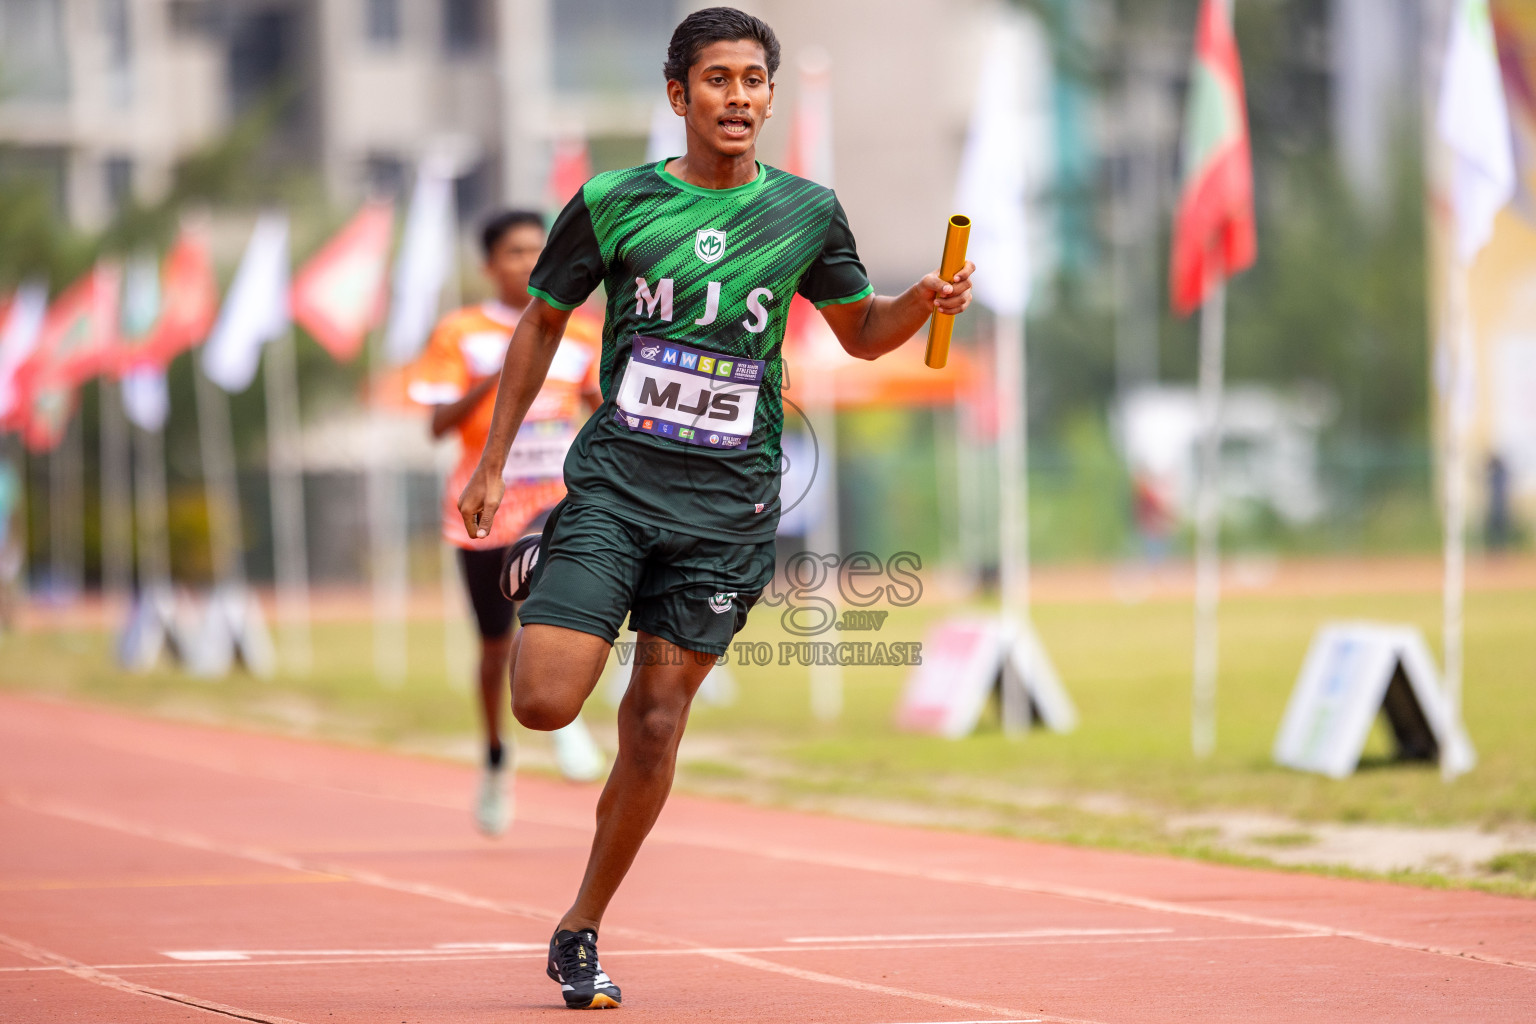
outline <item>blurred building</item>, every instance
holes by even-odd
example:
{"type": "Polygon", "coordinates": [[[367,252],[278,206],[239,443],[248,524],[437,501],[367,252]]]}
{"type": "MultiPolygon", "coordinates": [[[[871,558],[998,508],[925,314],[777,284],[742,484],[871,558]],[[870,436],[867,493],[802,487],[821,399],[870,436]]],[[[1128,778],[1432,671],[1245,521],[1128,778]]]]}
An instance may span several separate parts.
{"type": "MultiPolygon", "coordinates": [[[[279,164],[317,173],[334,202],[349,204],[369,190],[398,191],[428,148],[448,149],[458,161],[460,213],[470,218],[498,200],[543,203],[550,146],[559,138],[584,137],[597,170],[641,161],[653,109],[664,93],[660,68],[671,29],[684,13],[704,3],[647,0],[0,0],[0,173],[25,173],[48,180],[60,212],[79,225],[98,228],[131,196],[152,200],[163,190],[177,161],[265,102],[281,109],[267,155],[279,164]]],[[[1063,121],[1049,43],[1040,28],[1006,0],[740,0],[775,27],[785,45],[776,112],[792,114],[800,60],[815,49],[831,57],[839,189],[878,285],[899,288],[933,264],[951,204],[960,148],[976,87],[977,56],[1004,17],[1026,25],[1034,108],[1038,110],[1038,196],[1052,194],[1063,121]]],[[[1046,207],[1041,212],[1039,273],[1048,273],[1060,237],[1046,207]]],[[[769,162],[783,158],[788,123],[770,124],[762,148],[769,162]]],[[[1091,177],[1092,164],[1070,161],[1091,177]]]]}
{"type": "Polygon", "coordinates": [[[223,83],[227,76],[227,55],[188,20],[188,5],[152,0],[0,0],[0,176],[26,175],[46,181],[59,210],[80,224],[98,225],[133,192],[151,193],[164,187],[176,158],[216,133],[227,119],[223,83]]]}
{"type": "Polygon", "coordinates": [[[395,190],[406,180],[409,166],[427,146],[449,142],[462,157],[462,190],[469,206],[482,207],[495,198],[495,162],[501,142],[492,2],[484,0],[0,0],[0,145],[10,167],[49,178],[62,213],[83,226],[99,226],[130,196],[152,198],[164,188],[177,161],[261,104],[272,103],[280,110],[269,149],[276,162],[318,170],[333,197],[345,201],[371,189],[395,190]]]}

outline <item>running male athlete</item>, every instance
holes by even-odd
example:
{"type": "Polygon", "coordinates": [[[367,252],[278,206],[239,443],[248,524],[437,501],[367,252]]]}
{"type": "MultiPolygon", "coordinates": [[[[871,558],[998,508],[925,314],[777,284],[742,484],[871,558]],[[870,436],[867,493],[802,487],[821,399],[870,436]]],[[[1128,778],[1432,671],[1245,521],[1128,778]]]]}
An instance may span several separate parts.
{"type": "MultiPolygon", "coordinates": [[[[485,744],[485,766],[476,797],[475,820],[483,833],[494,836],[506,830],[513,815],[508,779],[513,760],[504,748],[502,722],[515,604],[503,594],[499,578],[509,545],[542,518],[566,493],[560,467],[578,426],[600,399],[596,377],[601,342],[592,317],[571,318],[542,387],[504,466],[502,477],[509,484],[500,512],[486,537],[467,537],[457,510],[457,496],[476,468],[491,423],[497,377],[512,332],[530,301],[529,277],[546,239],[543,216],[529,210],[505,210],[488,217],[481,234],[484,273],[496,291],[496,299],[457,310],[442,318],[408,375],[408,396],[432,409],[431,430],[435,439],[457,431],[461,456],[448,478],[443,499],[443,540],[457,548],[462,573],[480,636],[479,701],[485,744]]],[[[602,772],[602,756],[579,717],[554,734],[557,764],[565,777],[589,782],[602,772]]]]}
{"type": "Polygon", "coordinates": [[[690,14],[674,31],[664,67],[668,101],[686,125],[686,155],[592,178],[561,213],[531,278],[532,300],[509,344],[486,448],[458,503],[470,536],[485,536],[503,496],[500,467],[555,353],[568,314],[601,284],[607,295],[601,375],[604,404],[582,429],[564,465],[568,496],[549,517],[541,537],[520,539],[509,555],[510,588],[531,587],[514,643],[511,702],[517,720],[531,729],[554,730],[573,720],[596,683],[626,615],[638,638],[631,681],[619,709],[619,751],[598,805],[596,832],[581,887],[550,942],[548,968],[570,1008],[617,1007],[621,994],[599,965],[595,942],[603,913],[666,801],[691,699],[773,574],[780,471],[782,338],[793,293],[816,304],[847,352],[871,360],[911,340],[932,312],[959,313],[969,304],[971,263],[947,283],[933,272],[897,297],[874,297],[839,201],[830,190],[757,162],[754,145],[771,109],[780,46],[768,25],[735,9],[716,7],[690,14]]]}

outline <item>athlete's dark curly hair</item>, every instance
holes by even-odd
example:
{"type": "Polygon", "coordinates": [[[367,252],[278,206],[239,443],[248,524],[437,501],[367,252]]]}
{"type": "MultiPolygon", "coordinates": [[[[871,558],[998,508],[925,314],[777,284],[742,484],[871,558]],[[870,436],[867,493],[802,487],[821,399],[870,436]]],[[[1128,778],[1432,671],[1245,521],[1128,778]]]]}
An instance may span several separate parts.
{"type": "Polygon", "coordinates": [[[699,10],[687,16],[675,29],[669,44],[663,69],[665,80],[677,80],[683,85],[685,100],[688,96],[688,71],[698,59],[701,50],[712,43],[729,41],[746,40],[757,42],[764,51],[770,81],[774,78],[781,63],[780,45],[773,30],[761,19],[731,7],[712,7],[699,10]]]}

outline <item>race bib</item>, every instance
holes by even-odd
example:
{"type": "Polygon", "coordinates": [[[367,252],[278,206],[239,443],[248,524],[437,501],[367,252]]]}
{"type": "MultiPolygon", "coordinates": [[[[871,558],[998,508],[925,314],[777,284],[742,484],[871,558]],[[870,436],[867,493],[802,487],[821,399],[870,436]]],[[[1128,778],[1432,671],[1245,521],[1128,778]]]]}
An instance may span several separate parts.
{"type": "Polygon", "coordinates": [[[637,335],[616,399],[616,419],[632,431],[648,433],[700,446],[721,449],[745,449],[752,433],[758,395],[767,362],[726,356],[681,344],[637,335]]]}
{"type": "Polygon", "coordinates": [[[578,426],[570,419],[550,419],[524,422],[511,446],[503,471],[503,479],[508,485],[561,478],[566,455],[576,436],[578,426]]]}

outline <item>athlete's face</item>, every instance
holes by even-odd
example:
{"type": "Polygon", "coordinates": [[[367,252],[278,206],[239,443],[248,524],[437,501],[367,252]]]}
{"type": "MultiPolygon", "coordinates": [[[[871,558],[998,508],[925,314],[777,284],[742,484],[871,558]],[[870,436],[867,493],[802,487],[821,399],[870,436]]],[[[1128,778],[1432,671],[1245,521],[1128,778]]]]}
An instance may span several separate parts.
{"type": "Polygon", "coordinates": [[[712,43],[705,47],[689,70],[686,101],[682,82],[668,81],[668,96],[674,112],[684,117],[688,134],[721,156],[736,157],[751,151],[764,122],[772,115],[773,84],[770,80],[762,45],[750,39],[712,43]]]}
{"type": "Polygon", "coordinates": [[[530,277],[545,242],[544,231],[532,224],[521,224],[501,234],[484,266],[485,271],[502,301],[520,307],[528,302],[530,277]]]}

